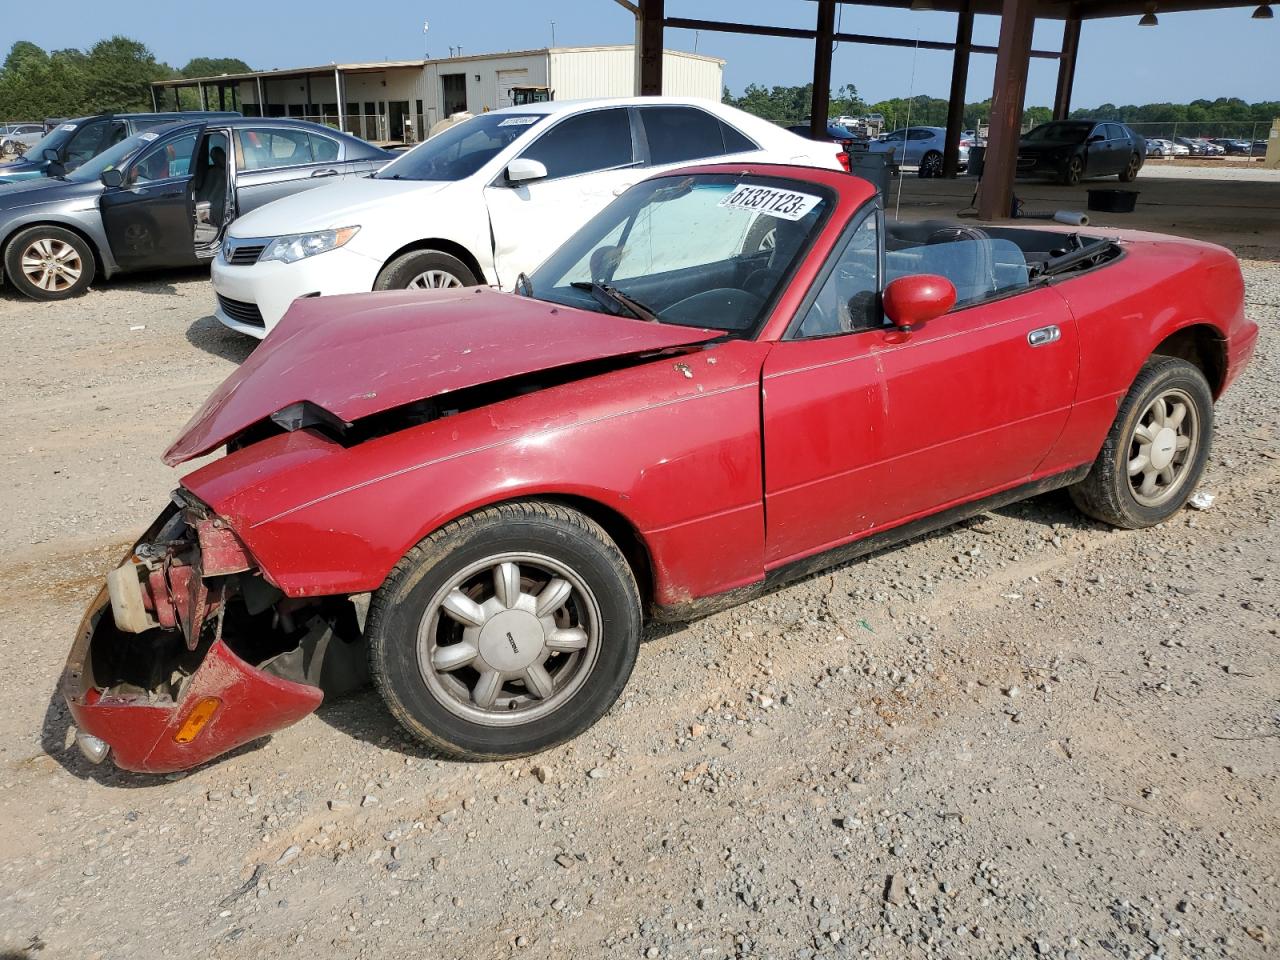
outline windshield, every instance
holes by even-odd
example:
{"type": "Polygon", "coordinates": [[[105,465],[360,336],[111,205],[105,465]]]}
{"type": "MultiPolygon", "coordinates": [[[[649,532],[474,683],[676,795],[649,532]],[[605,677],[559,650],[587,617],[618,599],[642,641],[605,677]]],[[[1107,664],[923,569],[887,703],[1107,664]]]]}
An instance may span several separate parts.
{"type": "Polygon", "coordinates": [[[91,158],[73,171],[66,175],[66,179],[77,182],[88,182],[98,179],[104,171],[123,166],[133,154],[146,144],[158,138],[154,132],[144,132],[119,142],[106,151],[91,158]]]}
{"type": "Polygon", "coordinates": [[[456,181],[475,173],[487,162],[545,118],[545,114],[516,114],[495,112],[474,117],[450,127],[409,151],[380,170],[375,176],[379,179],[400,179],[429,181],[456,181]]]}
{"type": "Polygon", "coordinates": [[[1061,121],[1041,125],[1035,128],[1025,135],[1023,140],[1033,142],[1058,142],[1081,143],[1093,128],[1094,124],[1090,121],[1061,121]]]}
{"type": "Polygon", "coordinates": [[[23,160],[38,162],[44,161],[44,151],[48,149],[60,150],[62,146],[74,132],[76,128],[74,124],[60,124],[38,141],[23,154],[23,160]]]}
{"type": "Polygon", "coordinates": [[[787,179],[749,175],[701,174],[653,179],[638,184],[586,224],[529,278],[528,288],[536,298],[588,310],[651,319],[668,324],[713,328],[744,336],[754,335],[773,301],[812,242],[831,205],[826,187],[787,179]]]}

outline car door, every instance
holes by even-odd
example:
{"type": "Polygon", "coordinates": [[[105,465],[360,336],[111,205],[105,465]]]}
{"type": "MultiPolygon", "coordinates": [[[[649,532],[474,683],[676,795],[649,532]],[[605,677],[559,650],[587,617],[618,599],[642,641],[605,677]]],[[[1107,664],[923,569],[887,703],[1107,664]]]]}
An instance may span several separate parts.
{"type": "Polygon", "coordinates": [[[888,152],[891,156],[891,162],[899,164],[904,163],[903,158],[905,154],[905,142],[907,134],[907,130],[898,130],[885,135],[883,139],[883,146],[875,152],[888,152]]]}
{"type": "Polygon", "coordinates": [[[503,171],[484,188],[484,200],[490,220],[497,280],[502,287],[509,287],[520,273],[534,269],[574,231],[642,176],[639,154],[634,140],[629,109],[621,106],[573,113],[551,126],[522,150],[519,158],[540,161],[547,169],[547,177],[510,185],[503,171]]]}
{"type": "MultiPolygon", "coordinates": [[[[882,214],[870,209],[847,231],[784,340],[776,343],[766,359],[762,384],[767,527],[766,563],[773,567],[1030,480],[1063,429],[1076,393],[1079,355],[1074,321],[1061,295],[1043,286],[969,303],[908,333],[884,324],[878,303],[883,277],[911,262],[894,255],[895,268],[885,261],[882,214]]],[[[922,272],[948,268],[936,250],[921,259],[922,272]]]]}
{"type": "Polygon", "coordinates": [[[313,137],[308,130],[265,124],[258,126],[236,128],[234,132],[235,152],[235,175],[234,184],[237,215],[242,215],[274,200],[337,180],[342,176],[341,164],[334,158],[317,160],[316,153],[328,158],[337,142],[320,136],[313,137]]]}
{"type": "Polygon", "coordinates": [[[735,128],[703,110],[691,106],[665,105],[661,106],[642,106],[635,108],[641,145],[645,159],[644,177],[667,169],[693,162],[718,160],[727,156],[737,159],[752,159],[762,154],[759,146],[735,128]]]}
{"type": "Polygon", "coordinates": [[[908,131],[905,146],[905,156],[904,165],[919,165],[927,148],[932,140],[933,136],[932,132],[926,129],[918,128],[913,128],[908,131]]]}
{"type": "Polygon", "coordinates": [[[142,149],[126,171],[122,186],[105,188],[99,202],[104,227],[113,256],[121,268],[127,270],[184,265],[197,262],[194,246],[193,158],[204,129],[202,125],[185,128],[162,137],[152,133],[142,133],[155,141],[142,149]]]}

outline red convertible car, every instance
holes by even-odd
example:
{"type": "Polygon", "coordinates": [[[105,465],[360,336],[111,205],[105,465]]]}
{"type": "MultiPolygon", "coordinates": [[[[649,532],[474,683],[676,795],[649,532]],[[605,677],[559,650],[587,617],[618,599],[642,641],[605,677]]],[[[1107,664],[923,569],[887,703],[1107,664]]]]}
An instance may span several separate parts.
{"type": "Polygon", "coordinates": [[[638,183],[594,218],[510,295],[483,288],[302,299],[247,361],[214,392],[164,456],[171,465],[226,447],[226,454],[184,476],[168,507],[127,555],[84,617],[61,681],[84,752],[135,772],[186,769],[302,718],[329,693],[372,681],[403,727],[444,756],[503,759],[541,750],[583,732],[618,699],[636,660],[643,617],[686,619],[760,593],[783,581],[1007,502],[1063,486],[1089,516],[1128,529],[1160,523],[1180,509],[1197,484],[1209,453],[1215,402],[1249,360],[1258,330],[1244,315],[1241,272],[1230,252],[1208,244],[1132,232],[888,222],[869,184],[832,170],[739,164],[691,168],[638,183]]]}

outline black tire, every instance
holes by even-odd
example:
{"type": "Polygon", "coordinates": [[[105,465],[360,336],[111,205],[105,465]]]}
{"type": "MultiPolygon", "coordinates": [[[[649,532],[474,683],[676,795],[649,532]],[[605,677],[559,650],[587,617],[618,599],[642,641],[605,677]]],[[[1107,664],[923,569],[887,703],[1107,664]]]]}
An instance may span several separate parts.
{"type": "Polygon", "coordinates": [[[635,580],[623,554],[600,526],[580,512],[546,502],[520,501],[487,508],[446,525],[420,542],[400,561],[373,597],[366,631],[371,675],[390,712],[411,734],[441,756],[466,760],[508,759],[538,752],[578,736],[600,719],[620,695],[634,667],[641,630],[641,603],[635,580]],[[429,685],[419,664],[419,630],[433,601],[461,573],[493,557],[514,552],[537,553],[570,567],[590,591],[600,618],[596,653],[579,685],[554,711],[524,723],[492,725],[459,716],[460,706],[429,685]]]}
{"type": "Polygon", "coordinates": [[[385,265],[375,281],[373,289],[378,291],[409,289],[415,278],[434,272],[452,277],[456,282],[445,285],[466,287],[478,285],[480,281],[466,264],[458,258],[438,250],[423,249],[406,252],[385,265]]]}
{"type": "Polygon", "coordinates": [[[6,276],[16,289],[28,297],[43,301],[58,301],[81,295],[89,289],[96,274],[96,263],[92,247],[83,237],[69,230],[50,225],[37,225],[21,231],[13,237],[6,248],[4,260],[6,276]],[[77,275],[72,283],[64,273],[49,274],[41,272],[55,285],[52,289],[44,287],[33,281],[23,269],[24,254],[39,252],[32,249],[43,242],[50,251],[63,251],[69,249],[74,252],[55,258],[62,267],[76,269],[77,275]]]}
{"type": "Polygon", "coordinates": [[[1121,182],[1131,182],[1135,180],[1139,170],[1142,165],[1142,159],[1137,153],[1133,153],[1130,158],[1126,168],[1119,173],[1118,177],[1121,182]]]}
{"type": "Polygon", "coordinates": [[[1084,168],[1083,159],[1078,155],[1073,155],[1067,162],[1060,176],[1060,180],[1064,185],[1075,186],[1079,184],[1084,174],[1084,168]]]}
{"type": "Polygon", "coordinates": [[[941,176],[943,165],[943,157],[941,153],[937,151],[929,151],[924,154],[921,160],[918,170],[918,176],[922,178],[936,178],[941,176]]]}
{"type": "Polygon", "coordinates": [[[1203,473],[1210,449],[1213,430],[1213,396],[1206,378],[1199,368],[1185,360],[1164,356],[1153,356],[1144,364],[1119,409],[1116,418],[1088,475],[1068,489],[1073,501],[1082,512],[1098,520],[1123,529],[1139,529],[1163,522],[1180,510],[1194,491],[1203,473]],[[1164,502],[1153,506],[1140,502],[1132,489],[1128,470],[1134,433],[1144,412],[1155,398],[1172,390],[1177,391],[1189,398],[1194,407],[1196,431],[1195,448],[1187,458],[1184,471],[1178,474],[1177,487],[1164,502]]]}

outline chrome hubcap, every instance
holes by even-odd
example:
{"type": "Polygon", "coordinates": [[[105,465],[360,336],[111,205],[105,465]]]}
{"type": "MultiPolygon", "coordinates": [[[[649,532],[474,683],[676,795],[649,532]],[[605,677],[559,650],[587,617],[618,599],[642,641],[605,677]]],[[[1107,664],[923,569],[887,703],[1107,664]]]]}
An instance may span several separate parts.
{"type": "Polygon", "coordinates": [[[488,725],[523,724],[556,710],[578,691],[598,659],[600,613],[594,596],[573,569],[545,555],[516,553],[495,556],[469,566],[439,590],[428,606],[418,630],[417,647],[420,673],[431,692],[448,710],[470,721],[488,725]]]}
{"type": "Polygon", "coordinates": [[[407,285],[406,289],[436,289],[458,287],[463,287],[462,282],[454,275],[442,270],[433,269],[422,272],[413,278],[407,285]]]}
{"type": "Polygon", "coordinates": [[[1131,492],[1138,502],[1146,506],[1159,506],[1175,496],[1184,483],[1196,455],[1199,439],[1198,415],[1189,394],[1173,388],[1157,396],[1147,405],[1139,419],[1130,441],[1127,468],[1131,492]]]}
{"type": "Polygon", "coordinates": [[[72,245],[64,241],[50,238],[40,238],[32,242],[21,255],[21,269],[31,283],[41,289],[52,292],[62,292],[74,286],[82,276],[83,264],[80,255],[72,245]]]}

